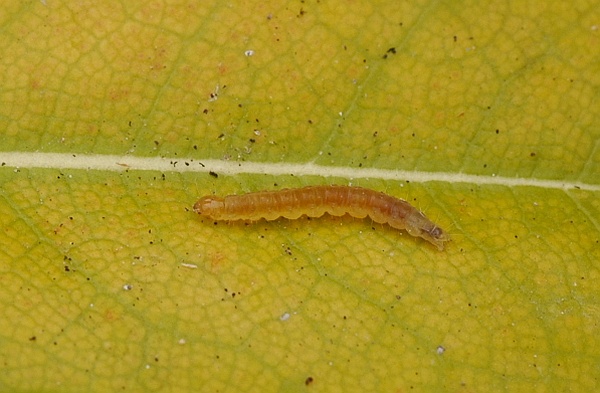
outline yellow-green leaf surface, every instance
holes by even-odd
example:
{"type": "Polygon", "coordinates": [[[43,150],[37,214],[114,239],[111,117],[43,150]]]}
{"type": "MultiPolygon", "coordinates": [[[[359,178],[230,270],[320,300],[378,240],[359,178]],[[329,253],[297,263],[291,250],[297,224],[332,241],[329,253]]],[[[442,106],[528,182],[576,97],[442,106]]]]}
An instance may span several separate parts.
{"type": "Polygon", "coordinates": [[[0,12],[0,391],[180,391],[243,392],[415,391],[486,392],[598,391],[600,384],[600,7],[599,1],[494,1],[490,2],[322,1],[8,1],[0,12]],[[215,224],[190,209],[198,197],[318,184],[353,184],[380,190],[410,201],[452,234],[453,241],[441,252],[427,242],[382,225],[347,217],[215,224]]]}

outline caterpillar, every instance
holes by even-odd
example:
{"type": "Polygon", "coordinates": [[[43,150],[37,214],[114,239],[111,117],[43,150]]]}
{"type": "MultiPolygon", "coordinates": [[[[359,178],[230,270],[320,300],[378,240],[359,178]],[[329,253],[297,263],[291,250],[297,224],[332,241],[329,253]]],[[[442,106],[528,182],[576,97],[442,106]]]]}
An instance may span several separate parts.
{"type": "Polygon", "coordinates": [[[439,250],[443,250],[445,242],[450,240],[449,235],[441,228],[431,221],[420,211],[404,200],[390,196],[384,193],[360,187],[332,185],[326,186],[308,186],[302,188],[255,192],[242,195],[231,195],[223,198],[212,196],[201,197],[193,206],[194,212],[215,220],[245,220],[254,221],[262,219],[273,220],[282,217],[289,219],[296,219],[304,215],[311,217],[319,217],[327,213],[334,216],[342,216],[346,214],[356,218],[364,218],[368,216],[376,223],[387,224],[394,228],[407,231],[410,235],[422,238],[436,246],[439,250]]]}

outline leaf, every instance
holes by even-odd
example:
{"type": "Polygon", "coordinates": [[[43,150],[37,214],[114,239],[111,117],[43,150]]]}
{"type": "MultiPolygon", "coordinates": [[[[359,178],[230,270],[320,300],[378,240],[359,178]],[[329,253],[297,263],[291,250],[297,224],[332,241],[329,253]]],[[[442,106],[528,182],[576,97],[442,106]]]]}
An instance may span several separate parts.
{"type": "Polygon", "coordinates": [[[425,2],[245,2],[158,1],[149,3],[69,2],[8,2],[1,17],[0,150],[0,307],[0,389],[11,391],[245,391],[567,391],[597,391],[600,353],[599,222],[600,61],[597,1],[566,3],[493,2],[480,4],[425,2]],[[319,184],[352,184],[374,188],[408,200],[452,232],[453,240],[444,252],[403,232],[350,217],[213,224],[190,211],[197,197],[319,184]]]}

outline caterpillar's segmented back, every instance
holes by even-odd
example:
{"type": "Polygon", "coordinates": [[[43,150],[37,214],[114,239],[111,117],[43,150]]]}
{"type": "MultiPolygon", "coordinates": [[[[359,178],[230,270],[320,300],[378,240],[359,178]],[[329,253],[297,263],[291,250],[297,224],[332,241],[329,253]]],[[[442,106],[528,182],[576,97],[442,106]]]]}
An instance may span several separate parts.
{"type": "Polygon", "coordinates": [[[326,213],[336,216],[348,214],[353,217],[362,218],[369,216],[374,222],[388,224],[393,228],[406,230],[411,235],[421,237],[443,250],[445,242],[450,240],[447,233],[431,221],[420,211],[405,201],[374,190],[357,187],[330,185],[332,186],[309,186],[303,188],[256,192],[242,195],[232,195],[222,198],[211,196],[204,197],[196,202],[193,209],[196,213],[217,220],[248,220],[253,221],[261,219],[274,220],[280,217],[295,219],[305,215],[311,217],[319,217],[326,213]]]}

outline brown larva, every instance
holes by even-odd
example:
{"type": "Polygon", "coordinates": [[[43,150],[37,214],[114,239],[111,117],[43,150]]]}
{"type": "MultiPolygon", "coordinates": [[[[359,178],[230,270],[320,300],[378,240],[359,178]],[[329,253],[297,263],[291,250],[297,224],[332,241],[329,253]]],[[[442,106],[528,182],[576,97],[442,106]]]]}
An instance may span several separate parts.
{"type": "Polygon", "coordinates": [[[336,216],[342,216],[346,214],[356,218],[364,218],[368,216],[375,222],[388,224],[392,227],[398,229],[404,229],[411,235],[423,238],[443,250],[445,242],[450,240],[448,234],[438,226],[432,222],[420,211],[404,200],[393,197],[383,193],[359,187],[330,185],[332,186],[311,186],[294,189],[285,189],[278,191],[265,191],[239,195],[231,195],[224,198],[209,196],[203,197],[195,203],[193,209],[197,213],[216,220],[248,220],[253,221],[261,219],[274,220],[280,217],[295,219],[305,215],[309,217],[319,217],[326,213],[336,216]]]}

